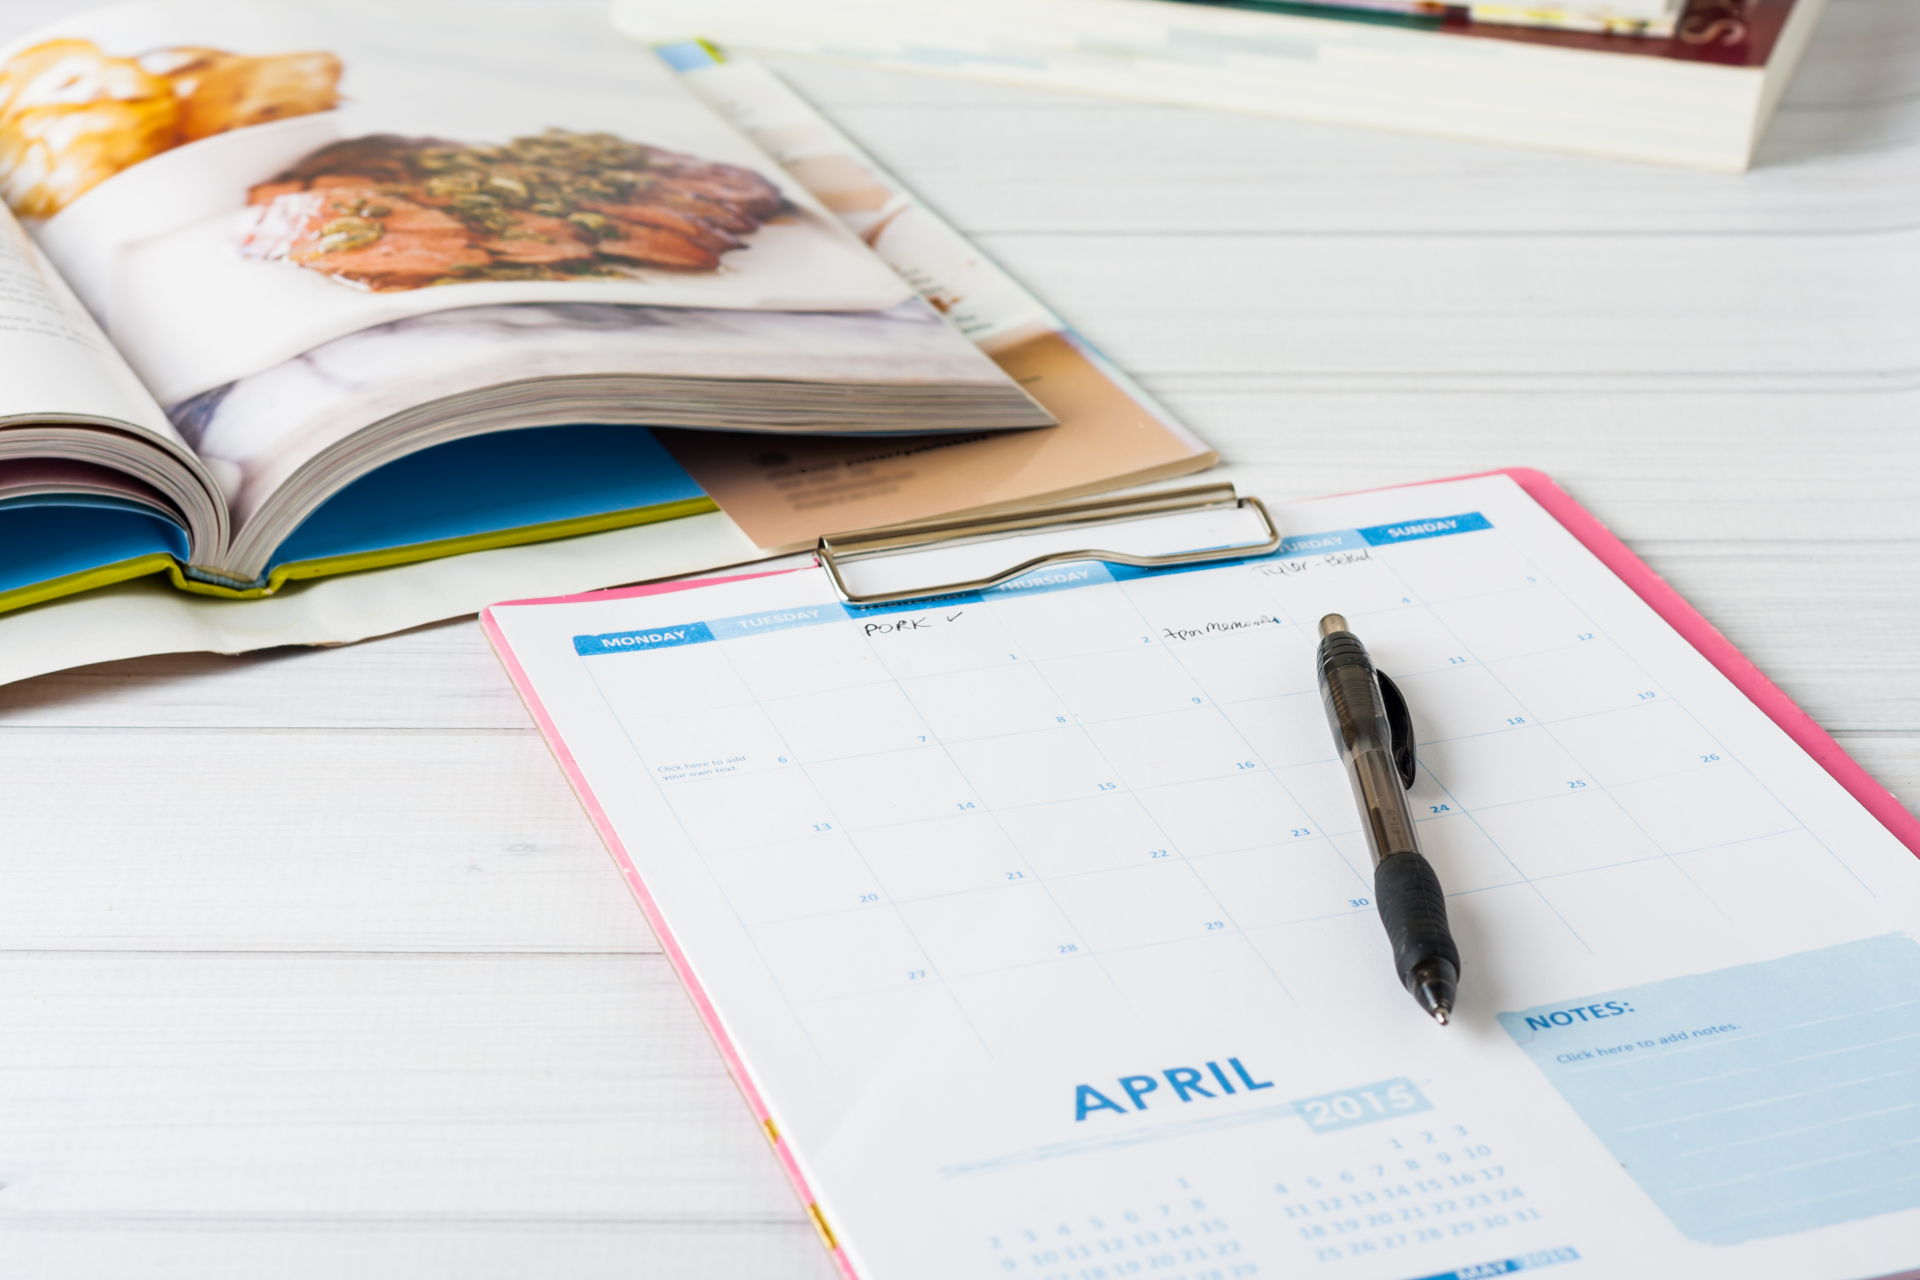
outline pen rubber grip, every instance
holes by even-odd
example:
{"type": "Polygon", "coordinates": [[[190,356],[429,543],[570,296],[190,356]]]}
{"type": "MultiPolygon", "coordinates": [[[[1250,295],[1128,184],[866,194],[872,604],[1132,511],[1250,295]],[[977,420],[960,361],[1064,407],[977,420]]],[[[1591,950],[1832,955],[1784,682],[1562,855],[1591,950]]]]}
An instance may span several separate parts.
{"type": "Polygon", "coordinates": [[[1393,949],[1396,972],[1411,991],[1416,967],[1430,960],[1445,960],[1458,975],[1461,960],[1449,929],[1444,893],[1430,863],[1419,853],[1399,852],[1385,858],[1376,865],[1374,881],[1377,908],[1393,949]]]}

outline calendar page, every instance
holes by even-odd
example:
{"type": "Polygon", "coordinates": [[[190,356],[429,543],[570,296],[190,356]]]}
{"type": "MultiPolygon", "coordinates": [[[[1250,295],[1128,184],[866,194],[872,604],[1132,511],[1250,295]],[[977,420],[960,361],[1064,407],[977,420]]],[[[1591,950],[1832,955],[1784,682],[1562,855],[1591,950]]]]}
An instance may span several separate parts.
{"type": "Polygon", "coordinates": [[[1238,1280],[1455,1280],[1544,1267],[1569,1276],[1873,1277],[1920,1262],[1920,863],[1791,740],[1509,478],[1496,476],[1277,507],[1287,541],[1268,556],[1180,571],[1061,564],[989,591],[866,609],[844,606],[817,569],[668,594],[496,608],[496,638],[749,1091],[794,1161],[846,1263],[865,1280],[1238,1280]],[[1398,986],[1372,896],[1370,857],[1315,686],[1316,623],[1337,610],[1404,690],[1417,728],[1419,771],[1411,796],[1423,844],[1446,889],[1464,969],[1455,1022],[1436,1026],[1398,986]]]}

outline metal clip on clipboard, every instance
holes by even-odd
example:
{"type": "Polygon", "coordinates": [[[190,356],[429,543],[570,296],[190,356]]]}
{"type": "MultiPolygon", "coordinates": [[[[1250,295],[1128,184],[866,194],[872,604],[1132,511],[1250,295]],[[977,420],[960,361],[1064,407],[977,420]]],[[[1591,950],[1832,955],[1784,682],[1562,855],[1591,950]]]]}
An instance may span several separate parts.
{"type": "Polygon", "coordinates": [[[1014,512],[918,523],[820,537],[815,553],[836,589],[850,605],[867,606],[986,590],[1055,563],[1092,560],[1146,568],[1178,566],[1262,555],[1277,550],[1283,537],[1260,499],[1239,496],[1231,484],[1212,484],[1014,512]]]}

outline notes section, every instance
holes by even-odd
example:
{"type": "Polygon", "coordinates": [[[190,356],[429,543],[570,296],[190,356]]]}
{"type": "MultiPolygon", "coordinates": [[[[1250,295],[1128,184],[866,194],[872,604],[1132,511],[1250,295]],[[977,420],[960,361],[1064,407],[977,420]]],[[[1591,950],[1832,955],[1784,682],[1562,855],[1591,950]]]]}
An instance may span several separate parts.
{"type": "Polygon", "coordinates": [[[1696,1240],[1721,1245],[1786,1234],[1920,1206],[1920,944],[1903,935],[1889,935],[1499,1016],[1502,1024],[1675,1225],[1696,1240]]]}

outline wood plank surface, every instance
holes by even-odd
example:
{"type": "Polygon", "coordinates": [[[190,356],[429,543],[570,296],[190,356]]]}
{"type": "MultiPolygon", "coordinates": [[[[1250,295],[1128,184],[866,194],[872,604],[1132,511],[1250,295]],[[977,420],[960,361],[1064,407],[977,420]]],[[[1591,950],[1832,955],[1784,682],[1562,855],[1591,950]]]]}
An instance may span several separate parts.
{"type": "MultiPolygon", "coordinates": [[[[831,1270],[665,961],[470,620],[344,649],[161,658],[75,670],[0,690],[0,1276],[46,1280],[621,1277],[823,1280],[831,1270]]],[[[1907,0],[1834,0],[1753,173],[1737,178],[790,62],[779,69],[1219,446],[1243,488],[1296,497],[1524,463],[1553,473],[1668,577],[1910,806],[1920,793],[1920,9],[1907,0]]],[[[0,34],[69,11],[67,0],[0,0],[0,34]]]]}

